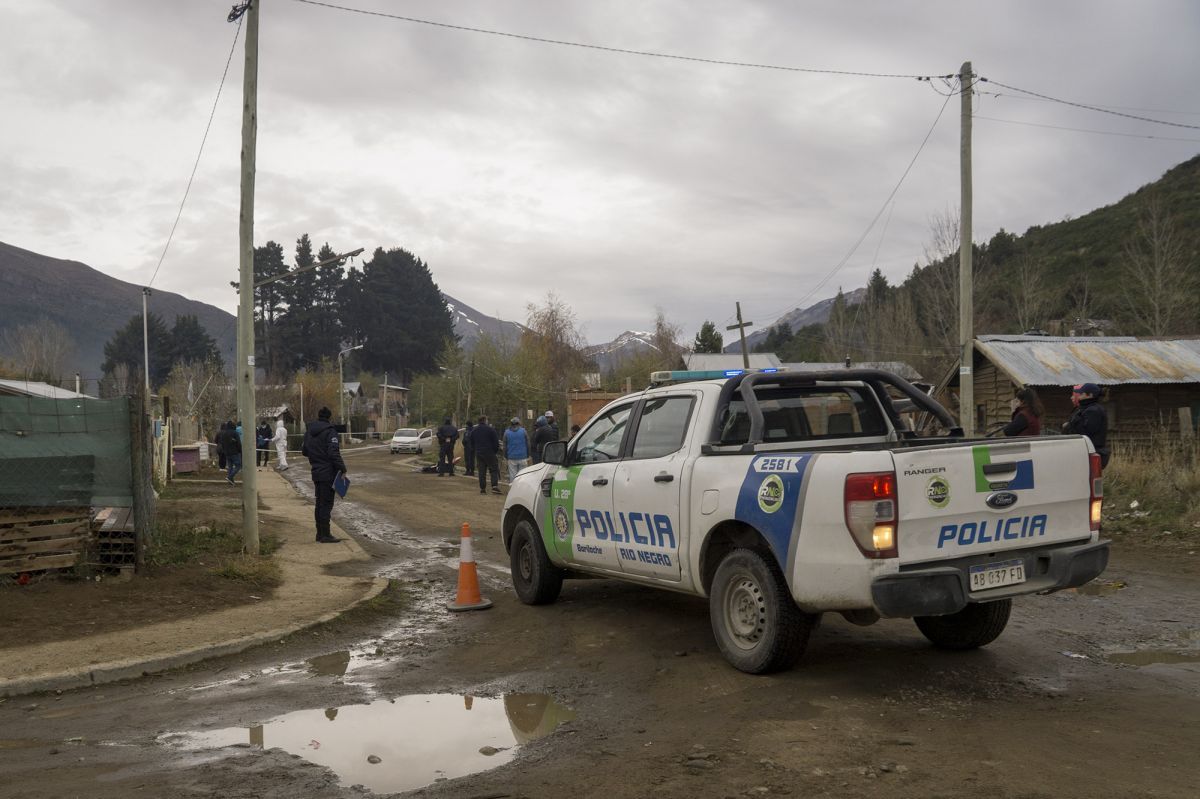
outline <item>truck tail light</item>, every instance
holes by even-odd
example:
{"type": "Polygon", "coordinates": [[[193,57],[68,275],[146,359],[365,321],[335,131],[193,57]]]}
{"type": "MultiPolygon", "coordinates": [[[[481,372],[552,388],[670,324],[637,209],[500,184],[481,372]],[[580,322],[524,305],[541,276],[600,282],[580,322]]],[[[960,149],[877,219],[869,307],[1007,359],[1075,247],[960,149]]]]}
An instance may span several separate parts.
{"type": "Polygon", "coordinates": [[[860,551],[868,558],[889,558],[898,556],[897,538],[898,520],[897,482],[895,472],[853,473],[846,477],[844,492],[844,505],[846,525],[860,551]]]}
{"type": "Polygon", "coordinates": [[[1089,459],[1090,527],[1091,531],[1099,531],[1101,527],[1101,520],[1103,497],[1103,486],[1101,456],[1095,453],[1090,453],[1089,459]]]}

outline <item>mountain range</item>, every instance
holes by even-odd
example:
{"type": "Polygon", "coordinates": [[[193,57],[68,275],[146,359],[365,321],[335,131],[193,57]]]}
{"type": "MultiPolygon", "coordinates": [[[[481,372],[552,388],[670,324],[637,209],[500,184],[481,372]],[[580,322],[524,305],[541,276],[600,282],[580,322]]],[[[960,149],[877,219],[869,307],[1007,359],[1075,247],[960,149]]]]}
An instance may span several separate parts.
{"type": "MultiPolygon", "coordinates": [[[[68,373],[79,372],[86,378],[99,377],[105,343],[133,316],[141,314],[141,287],[108,275],[80,262],[51,257],[0,242],[0,360],[14,355],[4,351],[3,331],[47,318],[66,329],[75,348],[65,364],[68,373]]],[[[234,362],[236,354],[236,316],[214,306],[186,298],[180,294],[154,289],[147,307],[170,327],[178,315],[195,315],[208,334],[213,337],[227,365],[234,362]]],[[[520,324],[489,316],[444,293],[454,324],[454,331],[468,349],[482,334],[515,341],[525,328],[520,324]]]]}

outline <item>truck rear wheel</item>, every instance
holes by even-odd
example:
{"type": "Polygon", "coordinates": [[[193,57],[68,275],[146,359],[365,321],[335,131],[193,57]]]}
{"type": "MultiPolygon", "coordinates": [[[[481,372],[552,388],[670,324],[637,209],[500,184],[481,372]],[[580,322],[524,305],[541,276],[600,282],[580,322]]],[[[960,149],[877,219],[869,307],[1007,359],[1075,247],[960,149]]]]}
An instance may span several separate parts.
{"type": "Polygon", "coordinates": [[[1011,614],[1011,598],[992,602],[969,604],[959,612],[950,615],[915,617],[914,621],[922,634],[937,647],[952,650],[966,650],[978,648],[994,641],[1004,630],[1011,614]]]}
{"type": "Polygon", "coordinates": [[[747,673],[760,674],[786,669],[794,665],[804,652],[817,617],[803,612],[796,606],[789,593],[784,578],[774,560],[750,549],[738,548],[726,555],[717,568],[709,596],[710,618],[717,644],[725,658],[736,668],[747,673]]]}
{"type": "Polygon", "coordinates": [[[516,594],[523,603],[532,605],[553,603],[560,594],[563,580],[563,572],[550,562],[540,536],[532,522],[525,518],[516,525],[510,545],[510,564],[512,580],[516,594]]]}

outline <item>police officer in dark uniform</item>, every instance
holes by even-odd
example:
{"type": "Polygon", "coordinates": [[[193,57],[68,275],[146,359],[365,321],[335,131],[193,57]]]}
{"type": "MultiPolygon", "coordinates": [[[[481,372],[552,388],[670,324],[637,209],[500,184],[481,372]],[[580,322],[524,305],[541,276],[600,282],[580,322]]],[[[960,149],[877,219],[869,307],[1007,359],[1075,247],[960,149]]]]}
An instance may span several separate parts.
{"type": "Polygon", "coordinates": [[[454,426],[450,417],[445,417],[442,426],[438,428],[437,437],[439,444],[439,477],[445,475],[454,476],[454,447],[459,436],[458,429],[454,426]]]}
{"type": "Polygon", "coordinates": [[[1073,386],[1071,399],[1075,409],[1067,421],[1062,427],[1062,432],[1087,436],[1091,441],[1096,451],[1101,457],[1101,467],[1106,468],[1110,455],[1110,449],[1107,445],[1107,413],[1099,401],[1101,390],[1098,385],[1091,383],[1085,383],[1073,386]]]}
{"type": "Polygon", "coordinates": [[[308,423],[301,451],[309,459],[316,496],[315,518],[316,526],[316,541],[320,543],[333,543],[339,541],[330,533],[330,519],[335,499],[334,480],[338,473],[346,474],[346,467],[340,452],[339,435],[331,421],[331,411],[325,406],[318,411],[318,420],[308,423]]]}

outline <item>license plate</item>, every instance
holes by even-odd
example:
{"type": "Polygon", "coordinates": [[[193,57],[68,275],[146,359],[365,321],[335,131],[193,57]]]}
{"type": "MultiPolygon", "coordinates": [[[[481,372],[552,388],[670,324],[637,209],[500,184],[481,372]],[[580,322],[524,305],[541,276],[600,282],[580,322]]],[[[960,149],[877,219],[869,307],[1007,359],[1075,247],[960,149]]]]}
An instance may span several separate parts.
{"type": "Polygon", "coordinates": [[[1015,560],[997,563],[973,566],[969,568],[970,586],[970,591],[980,591],[1023,583],[1025,579],[1024,561],[1020,560],[1015,560]]]}

